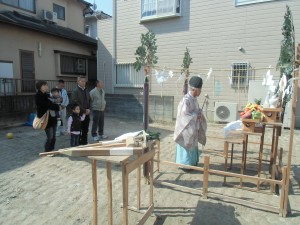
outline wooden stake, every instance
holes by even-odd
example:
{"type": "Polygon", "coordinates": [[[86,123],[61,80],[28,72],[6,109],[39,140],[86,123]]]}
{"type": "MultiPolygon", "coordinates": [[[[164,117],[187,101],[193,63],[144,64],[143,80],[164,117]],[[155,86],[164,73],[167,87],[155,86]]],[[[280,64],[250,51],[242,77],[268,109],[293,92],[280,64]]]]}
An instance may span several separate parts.
{"type": "Polygon", "coordinates": [[[92,160],[92,175],[93,191],[93,225],[97,225],[98,223],[98,205],[97,188],[97,162],[96,160],[92,160]]]}
{"type": "MultiPolygon", "coordinates": [[[[228,147],[229,143],[226,141],[224,141],[224,152],[225,164],[224,162],[225,166],[224,164],[224,169],[226,172],[228,168],[227,167],[228,153],[228,147]]],[[[226,183],[226,174],[224,177],[224,183],[226,183]]]]}
{"type": "Polygon", "coordinates": [[[159,174],[160,171],[160,141],[158,140],[156,140],[157,150],[157,161],[158,159],[157,164],[157,170],[159,174]]]}
{"type": "Polygon", "coordinates": [[[153,205],[154,204],[153,199],[153,189],[154,191],[153,186],[153,175],[154,165],[153,156],[152,159],[150,161],[150,200],[149,205],[153,205]]]}
{"type": "Polygon", "coordinates": [[[287,176],[287,167],[285,167],[287,166],[283,167],[282,172],[282,185],[280,195],[280,199],[279,214],[281,216],[283,216],[283,213],[284,203],[286,191],[285,193],[286,186],[287,176]]]}
{"type": "MultiPolygon", "coordinates": [[[[277,152],[279,139],[280,133],[280,131],[281,127],[274,127],[275,130],[273,131],[275,132],[274,137],[274,143],[272,151],[272,161],[270,161],[271,171],[271,178],[275,180],[276,168],[277,152]]],[[[273,184],[271,184],[271,192],[274,192],[275,190],[275,185],[273,184]]]]}
{"type": "MultiPolygon", "coordinates": [[[[247,150],[248,140],[248,134],[244,134],[243,145],[242,160],[241,170],[241,174],[244,174],[245,173],[246,161],[247,150]]],[[[243,181],[241,177],[240,179],[240,184],[241,188],[243,185],[243,181]]]]}
{"type": "Polygon", "coordinates": [[[106,161],[108,162],[106,162],[107,178],[107,184],[108,200],[108,224],[111,225],[113,224],[113,219],[112,202],[112,182],[111,171],[112,167],[111,162],[106,161]]]}
{"type": "MultiPolygon", "coordinates": [[[[140,210],[141,200],[140,202],[141,196],[141,165],[138,165],[137,170],[137,209],[140,210]]],[[[139,157],[141,156],[140,154],[139,157]]]]}
{"type": "Polygon", "coordinates": [[[126,161],[122,163],[122,185],[123,203],[123,225],[128,225],[128,178],[127,165],[127,161],[126,161]]]}
{"type": "MultiPolygon", "coordinates": [[[[260,177],[261,173],[262,160],[263,156],[263,145],[264,141],[265,129],[265,125],[263,125],[262,128],[262,136],[260,138],[260,144],[261,142],[260,146],[259,155],[258,170],[258,177],[260,177]]],[[[260,188],[260,182],[258,179],[257,184],[257,189],[259,192],[260,188]]]]}
{"type": "Polygon", "coordinates": [[[204,169],[203,184],[203,196],[206,200],[207,199],[208,191],[208,181],[209,171],[208,173],[209,167],[209,162],[210,158],[209,156],[205,156],[204,159],[204,169]]]}

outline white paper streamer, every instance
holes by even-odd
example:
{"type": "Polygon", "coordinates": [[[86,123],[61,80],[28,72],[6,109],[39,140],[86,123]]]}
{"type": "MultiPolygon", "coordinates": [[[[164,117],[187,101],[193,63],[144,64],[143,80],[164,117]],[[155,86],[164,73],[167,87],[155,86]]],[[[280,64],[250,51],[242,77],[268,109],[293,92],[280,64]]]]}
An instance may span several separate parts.
{"type": "Polygon", "coordinates": [[[205,82],[206,83],[210,78],[213,70],[211,69],[213,68],[210,68],[207,74],[207,76],[205,82]]]}
{"type": "Polygon", "coordinates": [[[232,80],[231,76],[228,76],[229,80],[229,84],[232,85],[233,83],[232,84],[232,80]]]}

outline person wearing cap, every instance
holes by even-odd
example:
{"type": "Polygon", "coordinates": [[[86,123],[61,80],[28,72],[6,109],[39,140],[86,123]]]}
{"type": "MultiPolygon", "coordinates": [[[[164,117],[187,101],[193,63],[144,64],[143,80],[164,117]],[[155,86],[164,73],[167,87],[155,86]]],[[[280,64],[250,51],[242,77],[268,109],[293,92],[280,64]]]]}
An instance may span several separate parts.
{"type": "Polygon", "coordinates": [[[201,78],[197,76],[192,76],[189,81],[189,91],[183,98],[178,105],[176,122],[174,136],[174,140],[177,144],[176,145],[176,163],[186,165],[197,166],[199,160],[199,156],[198,143],[205,145],[206,143],[206,135],[207,123],[202,111],[199,106],[197,99],[201,93],[201,90],[203,82],[201,78]]]}

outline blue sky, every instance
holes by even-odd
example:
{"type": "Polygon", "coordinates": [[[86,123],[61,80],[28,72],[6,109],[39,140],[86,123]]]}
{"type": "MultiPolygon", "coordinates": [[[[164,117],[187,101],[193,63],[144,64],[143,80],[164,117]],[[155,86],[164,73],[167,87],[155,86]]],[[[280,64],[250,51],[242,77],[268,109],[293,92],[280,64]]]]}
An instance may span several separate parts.
{"type": "Polygon", "coordinates": [[[95,10],[99,11],[103,11],[103,12],[108,14],[112,16],[112,0],[86,0],[84,1],[91,3],[92,5],[95,1],[96,6],[97,4],[97,9],[95,10]]]}

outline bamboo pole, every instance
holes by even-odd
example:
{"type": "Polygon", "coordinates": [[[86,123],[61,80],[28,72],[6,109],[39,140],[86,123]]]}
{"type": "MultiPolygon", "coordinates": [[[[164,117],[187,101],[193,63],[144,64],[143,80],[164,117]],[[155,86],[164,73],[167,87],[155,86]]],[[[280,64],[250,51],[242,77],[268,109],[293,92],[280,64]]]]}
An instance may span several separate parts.
{"type": "MultiPolygon", "coordinates": [[[[147,132],[149,123],[149,87],[150,69],[150,64],[147,64],[145,68],[145,72],[146,74],[144,84],[144,90],[143,92],[144,96],[144,100],[143,111],[144,109],[143,116],[143,128],[145,132],[147,132]]],[[[145,180],[145,182],[147,182],[149,178],[149,166],[147,161],[143,166],[143,173],[145,180]]],[[[148,151],[148,149],[145,149],[145,151],[148,151]]]]}
{"type": "MultiPolygon", "coordinates": [[[[290,133],[290,137],[288,154],[287,171],[287,186],[286,188],[288,193],[289,187],[290,179],[291,162],[292,158],[293,144],[294,132],[295,122],[296,108],[298,93],[298,86],[299,68],[299,64],[298,60],[295,64],[297,68],[294,69],[294,88],[293,93],[292,112],[291,116],[290,133]]],[[[287,209],[288,199],[288,194],[285,197],[284,204],[284,208],[287,209]]],[[[299,52],[297,54],[297,59],[300,57],[299,52]]],[[[299,49],[299,44],[298,47],[299,49]]],[[[286,211],[285,214],[286,216],[286,211]]]]}

